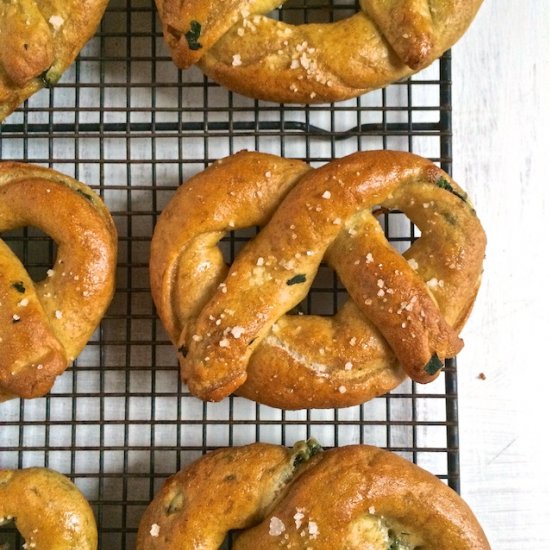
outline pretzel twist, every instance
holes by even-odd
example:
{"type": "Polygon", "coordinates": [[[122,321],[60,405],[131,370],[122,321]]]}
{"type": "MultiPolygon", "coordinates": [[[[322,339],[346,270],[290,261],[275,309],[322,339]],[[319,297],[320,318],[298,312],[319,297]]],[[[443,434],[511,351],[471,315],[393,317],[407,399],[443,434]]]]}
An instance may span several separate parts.
{"type": "Polygon", "coordinates": [[[0,2],[0,122],[22,102],[40,89],[54,85],[95,31],[106,8],[108,0],[12,0],[0,2]]]}
{"type": "Polygon", "coordinates": [[[460,38],[476,15],[483,0],[361,0],[359,12],[349,18],[331,23],[294,25],[272,19],[264,15],[285,3],[277,0],[156,0],[163,25],[164,35],[177,67],[186,68],[197,63],[206,74],[229,89],[255,98],[278,102],[315,103],[343,100],[389,84],[410,75],[432,63],[460,38]]]}
{"type": "Polygon", "coordinates": [[[20,163],[6,162],[0,164],[0,233],[26,226],[36,226],[52,237],[58,246],[56,261],[45,280],[35,283],[17,257],[4,242],[0,241],[0,400],[18,396],[25,398],[41,396],[48,392],[55,380],[77,356],[85,345],[102,318],[113,296],[117,245],[116,229],[109,213],[99,196],[87,186],[55,171],[20,163]]]}
{"type": "Polygon", "coordinates": [[[13,520],[17,528],[26,542],[23,548],[66,550],[97,550],[97,529],[95,519],[89,504],[74,484],[64,475],[46,468],[29,468],[21,470],[0,470],[0,526],[13,520]]]}
{"type": "Polygon", "coordinates": [[[194,394],[205,400],[220,400],[233,392],[275,407],[289,408],[349,406],[389,391],[404,379],[399,363],[415,381],[426,383],[436,378],[444,358],[454,356],[463,346],[457,334],[467,318],[479,286],[485,245],[485,234],[463,191],[440,169],[427,160],[408,153],[381,151],[357,153],[313,171],[301,162],[258,153],[243,152],[216,163],[181,187],[162,213],[153,235],[150,266],[153,297],[159,314],[173,342],[179,347],[182,376],[194,394]],[[334,317],[285,315],[305,298],[323,258],[336,271],[351,297],[334,317]],[[403,256],[390,246],[372,212],[376,204],[391,210],[402,210],[423,232],[403,256]],[[263,225],[260,234],[242,249],[228,269],[216,244],[229,230],[263,225]]]}
{"type": "Polygon", "coordinates": [[[294,548],[317,550],[332,550],[338,548],[384,550],[396,548],[403,550],[489,550],[489,545],[481,527],[467,505],[456,493],[434,476],[393,453],[365,445],[350,446],[323,452],[315,441],[299,442],[292,450],[280,446],[258,443],[239,448],[222,449],[208,454],[168,479],[149,506],[141,520],[137,540],[137,550],[194,548],[204,550],[219,549],[230,530],[241,530],[232,544],[235,550],[294,548]]]}

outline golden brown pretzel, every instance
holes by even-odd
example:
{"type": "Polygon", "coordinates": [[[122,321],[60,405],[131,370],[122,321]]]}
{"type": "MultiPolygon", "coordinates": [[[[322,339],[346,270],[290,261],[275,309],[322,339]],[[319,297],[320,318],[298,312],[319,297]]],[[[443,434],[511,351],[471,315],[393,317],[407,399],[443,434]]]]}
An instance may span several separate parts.
{"type": "Polygon", "coordinates": [[[222,449],[208,454],[185,468],[167,480],[142,517],[138,533],[137,550],[167,550],[186,549],[217,550],[230,530],[243,530],[232,545],[235,550],[249,550],[287,548],[318,550],[352,549],[391,550],[489,550],[489,545],[481,527],[465,502],[453,491],[434,476],[393,453],[365,445],[350,446],[323,452],[315,441],[299,442],[292,450],[279,446],[258,443],[239,448],[222,449]]]}
{"type": "Polygon", "coordinates": [[[106,8],[108,0],[12,0],[0,2],[0,122],[22,102],[41,88],[54,85],[95,31],[106,8]]]}
{"type": "Polygon", "coordinates": [[[40,550],[97,550],[97,530],[94,515],[87,501],[74,484],[62,474],[45,468],[30,468],[21,470],[0,470],[0,525],[13,520],[17,528],[26,541],[24,548],[40,550]]]}
{"type": "Polygon", "coordinates": [[[116,229],[109,213],[99,196],[87,186],[69,177],[49,169],[20,163],[6,162],[0,164],[0,233],[25,226],[36,226],[56,240],[58,248],[56,261],[45,280],[34,283],[23,265],[7,245],[0,239],[0,401],[17,396],[28,398],[40,396],[48,392],[55,380],[80,353],[105,313],[114,293],[117,243],[116,229]]]}
{"type": "Polygon", "coordinates": [[[164,35],[177,67],[185,68],[197,63],[208,76],[231,90],[256,98],[270,101],[300,103],[317,103],[343,100],[386,85],[408,76],[432,63],[460,38],[476,15],[483,0],[361,0],[361,10],[352,17],[332,23],[294,26],[263,16],[286,2],[279,0],[156,0],[163,26],[164,35]]]}
{"type": "Polygon", "coordinates": [[[463,345],[457,334],[467,318],[479,286],[485,245],[484,231],[463,191],[440,169],[427,160],[408,153],[381,151],[356,153],[313,171],[301,162],[258,153],[243,152],[216,163],[181,187],[163,212],[153,233],[150,268],[153,297],[159,314],[179,352],[182,374],[192,393],[206,400],[219,400],[233,392],[272,406],[291,408],[350,406],[390,390],[401,382],[404,375],[397,361],[415,381],[426,383],[437,377],[443,359],[455,355],[463,345]],[[305,298],[323,258],[333,267],[352,297],[334,317],[284,315],[305,298]],[[377,205],[403,211],[423,232],[403,257],[389,245],[371,210],[377,205]],[[228,270],[217,244],[227,231],[256,225],[265,226],[257,237],[248,243],[228,270]]]}

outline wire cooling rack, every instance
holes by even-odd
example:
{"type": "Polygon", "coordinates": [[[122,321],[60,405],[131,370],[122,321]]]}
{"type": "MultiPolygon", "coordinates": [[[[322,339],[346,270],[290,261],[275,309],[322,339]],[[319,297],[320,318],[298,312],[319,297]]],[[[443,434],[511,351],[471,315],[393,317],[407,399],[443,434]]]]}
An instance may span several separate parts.
{"type": "MultiPolygon", "coordinates": [[[[58,380],[49,397],[28,401],[12,401],[0,405],[0,468],[47,466],[69,475],[92,503],[98,521],[102,549],[133,549],[139,517],[164,479],[208,450],[260,440],[288,445],[312,435],[327,447],[362,442],[388,448],[418,463],[459,489],[459,470],[456,379],[454,362],[447,362],[445,375],[426,387],[406,382],[390,394],[360,406],[337,410],[279,411],[235,397],[213,405],[194,399],[179,382],[176,355],[156,315],[150,294],[147,267],[150,239],[156,219],[180,183],[219,158],[246,148],[305,160],[316,166],[354,151],[381,148],[407,150],[429,157],[449,172],[451,168],[451,54],[413,78],[356,99],[332,105],[305,107],[259,102],[231,93],[206,80],[196,68],[182,73],[173,66],[164,44],[152,0],[113,0],[98,33],[55,89],[39,92],[0,126],[0,157],[46,165],[88,183],[102,195],[112,213],[119,232],[118,280],[116,297],[99,329],[73,366],[58,380]]],[[[37,230],[30,228],[3,236],[38,281],[55,260],[55,244],[37,230]]],[[[334,273],[323,267],[304,306],[306,312],[333,315],[345,294],[334,273]]],[[[317,2],[319,10],[310,2],[306,11],[303,0],[286,4],[278,14],[288,20],[323,20],[345,16],[357,8],[350,1],[317,2]]],[[[392,244],[402,251],[416,236],[414,226],[401,215],[391,213],[381,221],[392,244]]],[[[225,238],[224,249],[228,261],[246,238],[246,232],[225,238]]],[[[0,537],[17,549],[23,543],[13,529],[2,530],[0,537]]]]}

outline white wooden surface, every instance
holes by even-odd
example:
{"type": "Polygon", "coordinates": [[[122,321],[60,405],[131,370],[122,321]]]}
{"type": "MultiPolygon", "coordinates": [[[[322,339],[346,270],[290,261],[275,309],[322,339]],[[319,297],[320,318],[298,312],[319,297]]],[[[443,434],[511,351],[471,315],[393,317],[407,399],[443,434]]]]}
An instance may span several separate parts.
{"type": "Polygon", "coordinates": [[[546,346],[550,337],[550,296],[547,291],[550,278],[549,242],[550,230],[550,181],[547,166],[550,149],[550,1],[486,0],[477,19],[466,37],[453,49],[454,113],[454,177],[470,191],[488,235],[488,246],[483,285],[473,314],[464,333],[466,346],[459,359],[459,388],[462,483],[462,493],[479,517],[495,550],[550,549],[550,469],[547,450],[550,391],[550,357],[546,346]],[[476,377],[481,371],[487,376],[485,382],[476,377]]]}

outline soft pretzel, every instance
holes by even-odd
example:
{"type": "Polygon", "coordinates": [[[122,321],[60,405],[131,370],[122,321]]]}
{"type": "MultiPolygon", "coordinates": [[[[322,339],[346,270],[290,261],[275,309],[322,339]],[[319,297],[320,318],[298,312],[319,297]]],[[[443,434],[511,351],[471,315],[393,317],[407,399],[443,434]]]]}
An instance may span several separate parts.
{"type": "Polygon", "coordinates": [[[105,313],[114,293],[117,243],[116,230],[110,214],[99,196],[87,186],[69,177],[49,169],[20,163],[6,162],[0,164],[0,233],[26,226],[36,226],[52,237],[58,246],[56,262],[44,280],[37,283],[33,282],[22,263],[4,242],[0,241],[0,401],[16,396],[27,398],[41,396],[48,392],[55,380],[80,353],[105,313]]]}
{"type": "Polygon", "coordinates": [[[292,450],[281,446],[257,443],[245,447],[222,449],[209,453],[168,479],[147,509],[140,522],[136,550],[185,549],[218,550],[230,530],[241,530],[231,547],[237,550],[249,550],[286,548],[319,550],[352,549],[391,550],[490,550],[482,529],[466,503],[452,490],[433,475],[393,453],[363,444],[323,451],[314,440],[297,443],[292,450]]]}
{"type": "Polygon", "coordinates": [[[251,97],[271,101],[297,103],[320,103],[351,98],[409,76],[432,63],[460,38],[476,15],[483,0],[361,0],[359,12],[349,18],[332,23],[292,25],[264,16],[286,2],[277,0],[156,0],[163,26],[164,36],[177,66],[183,69],[197,63],[206,74],[229,89],[251,97]]]}
{"type": "Polygon", "coordinates": [[[21,470],[0,470],[0,526],[13,520],[17,528],[26,541],[24,548],[40,550],[97,550],[97,529],[94,516],[89,504],[73,483],[64,475],[46,468],[30,468],[21,470]]]}
{"type": "Polygon", "coordinates": [[[205,400],[219,400],[233,392],[275,407],[290,408],[350,406],[387,392],[403,381],[404,371],[417,382],[427,383],[437,376],[445,358],[454,356],[463,346],[458,334],[466,320],[479,287],[485,246],[485,234],[466,195],[448,175],[426,159],[404,152],[359,152],[311,171],[303,162],[245,151],[216,163],[181,186],[160,217],[153,236],[150,262],[152,293],[160,317],[178,351],[183,379],[194,394],[205,400]],[[334,317],[285,315],[305,298],[323,258],[336,271],[351,297],[334,317]],[[387,209],[404,211],[423,233],[403,256],[390,246],[372,212],[377,205],[387,209]],[[228,231],[259,225],[264,227],[257,237],[248,243],[228,270],[217,244],[228,231]]]}
{"type": "Polygon", "coordinates": [[[95,31],[106,8],[108,0],[5,0],[0,3],[0,122],[22,102],[34,93],[42,88],[54,85],[95,31]]]}

